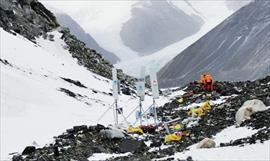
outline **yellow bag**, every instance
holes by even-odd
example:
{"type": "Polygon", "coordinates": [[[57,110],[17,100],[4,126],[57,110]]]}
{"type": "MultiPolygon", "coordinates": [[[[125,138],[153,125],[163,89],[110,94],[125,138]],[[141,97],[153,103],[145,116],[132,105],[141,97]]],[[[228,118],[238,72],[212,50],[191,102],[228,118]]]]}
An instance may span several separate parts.
{"type": "Polygon", "coordinates": [[[181,140],[181,136],[177,136],[176,134],[168,134],[170,135],[166,135],[164,141],[166,143],[174,141],[180,141],[181,140]]]}
{"type": "Polygon", "coordinates": [[[168,128],[175,130],[179,130],[183,127],[182,126],[181,124],[176,124],[171,126],[168,128]]]}
{"type": "Polygon", "coordinates": [[[200,117],[201,116],[205,115],[205,114],[202,108],[191,108],[189,112],[188,111],[188,115],[195,115],[200,117]]]}
{"type": "Polygon", "coordinates": [[[210,103],[209,105],[209,101],[207,101],[203,103],[200,108],[201,108],[205,111],[212,109],[211,108],[210,103]]]}
{"type": "Polygon", "coordinates": [[[143,134],[143,130],[139,127],[135,127],[129,126],[127,130],[128,133],[134,133],[139,134],[143,134]]]}
{"type": "Polygon", "coordinates": [[[185,101],[184,100],[182,97],[176,101],[181,104],[185,101]]]}

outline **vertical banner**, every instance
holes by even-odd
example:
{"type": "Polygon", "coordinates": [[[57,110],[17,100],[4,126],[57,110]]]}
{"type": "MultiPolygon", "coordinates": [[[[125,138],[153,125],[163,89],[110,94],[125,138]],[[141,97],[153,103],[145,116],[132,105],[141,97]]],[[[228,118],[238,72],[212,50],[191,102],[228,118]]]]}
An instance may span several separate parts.
{"type": "Polygon", "coordinates": [[[112,74],[113,80],[112,80],[113,94],[114,99],[117,100],[118,98],[118,85],[117,72],[116,68],[112,68],[112,74]]]}
{"type": "Polygon", "coordinates": [[[150,72],[151,89],[152,91],[153,97],[154,99],[158,99],[159,97],[158,80],[157,82],[157,78],[156,71],[155,69],[151,69],[150,72]]]}
{"type": "Polygon", "coordinates": [[[140,98],[141,97],[142,102],[143,101],[145,96],[145,66],[142,66],[140,70],[140,74],[137,84],[137,94],[140,98]]]}

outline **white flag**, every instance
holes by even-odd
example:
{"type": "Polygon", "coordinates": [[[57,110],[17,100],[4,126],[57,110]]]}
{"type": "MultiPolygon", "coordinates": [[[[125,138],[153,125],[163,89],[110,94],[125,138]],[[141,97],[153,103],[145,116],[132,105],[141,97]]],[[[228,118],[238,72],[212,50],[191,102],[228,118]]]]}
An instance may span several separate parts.
{"type": "Polygon", "coordinates": [[[137,83],[137,88],[136,86],[137,90],[137,94],[140,98],[141,97],[142,100],[144,100],[145,94],[145,66],[142,66],[140,70],[140,76],[137,83]]]}
{"type": "Polygon", "coordinates": [[[156,71],[153,69],[151,69],[150,72],[150,76],[151,86],[153,97],[154,99],[158,99],[159,97],[158,80],[157,82],[157,80],[156,71]]]}

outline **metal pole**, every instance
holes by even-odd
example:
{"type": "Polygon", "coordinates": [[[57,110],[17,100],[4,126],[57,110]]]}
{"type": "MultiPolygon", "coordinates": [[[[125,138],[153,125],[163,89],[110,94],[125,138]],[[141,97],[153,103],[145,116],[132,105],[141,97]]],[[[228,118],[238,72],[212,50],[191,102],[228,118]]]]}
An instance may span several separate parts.
{"type": "Polygon", "coordinates": [[[157,127],[157,113],[155,103],[155,99],[153,97],[153,101],[154,115],[154,122],[157,127]]]}
{"type": "Polygon", "coordinates": [[[115,124],[118,125],[118,108],[117,99],[115,99],[115,124]]]}
{"type": "Polygon", "coordinates": [[[168,135],[169,133],[170,135],[170,131],[167,123],[165,121],[164,126],[168,135]]]}
{"type": "Polygon", "coordinates": [[[140,95],[139,109],[140,107],[140,125],[142,125],[142,102],[141,104],[142,100],[140,95]]]}

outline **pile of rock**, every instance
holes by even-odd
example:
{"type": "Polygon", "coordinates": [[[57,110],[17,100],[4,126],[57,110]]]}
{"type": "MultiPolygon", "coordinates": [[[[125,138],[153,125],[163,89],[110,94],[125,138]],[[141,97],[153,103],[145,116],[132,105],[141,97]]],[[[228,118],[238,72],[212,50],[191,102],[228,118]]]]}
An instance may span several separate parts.
{"type": "Polygon", "coordinates": [[[28,161],[33,160],[48,161],[59,160],[63,161],[76,160],[85,160],[95,153],[118,153],[131,152],[135,154],[139,153],[143,151],[147,151],[148,149],[143,142],[135,139],[125,134],[118,131],[118,135],[109,137],[107,135],[109,131],[115,132],[115,129],[111,128],[106,128],[101,125],[87,127],[85,124],[81,126],[75,126],[71,129],[66,130],[66,132],[61,135],[54,137],[55,142],[42,148],[36,148],[32,146],[26,147],[22,155],[17,155],[13,156],[13,161],[28,161]],[[107,129],[107,133],[103,132],[107,129]]]}
{"type": "MultiPolygon", "coordinates": [[[[206,93],[198,89],[196,85],[192,84],[186,88],[186,93],[182,102],[180,103],[177,98],[171,102],[166,104],[162,107],[158,108],[158,115],[161,116],[162,122],[181,117],[180,123],[184,126],[179,130],[189,133],[179,141],[167,143],[171,145],[166,148],[161,148],[165,144],[163,139],[167,134],[165,128],[158,132],[154,132],[150,134],[144,134],[139,141],[134,137],[123,132],[116,131],[112,133],[110,132],[113,128],[106,129],[105,127],[100,125],[96,126],[80,126],[67,130],[67,132],[55,138],[55,143],[44,147],[35,149],[34,152],[27,155],[22,159],[22,155],[17,155],[12,159],[17,161],[26,160],[67,160],[71,159],[80,160],[85,160],[94,153],[123,153],[128,151],[133,153],[134,155],[112,158],[109,160],[149,160],[164,157],[169,160],[175,160],[171,157],[175,152],[180,152],[188,148],[189,146],[200,142],[206,138],[210,138],[229,126],[236,125],[235,116],[239,108],[243,105],[245,101],[252,99],[259,99],[267,106],[269,106],[269,97],[267,93],[270,93],[270,76],[260,80],[254,81],[230,83],[228,82],[220,82],[216,83],[216,89],[222,89],[227,91],[223,93],[215,91],[217,93],[206,93]],[[219,99],[222,94],[228,96],[226,101],[220,104],[211,105],[211,109],[203,116],[194,118],[188,115],[186,110],[180,107],[196,102],[199,98],[202,101],[219,99]],[[183,122],[193,121],[197,122],[192,126],[188,126],[183,122]],[[152,142],[148,147],[143,142],[152,142]]],[[[241,125],[259,130],[256,133],[249,137],[239,139],[226,143],[221,143],[220,146],[233,146],[263,142],[270,139],[269,123],[270,121],[270,109],[258,112],[251,115],[249,120],[244,121],[241,125]]],[[[215,146],[212,141],[211,145],[206,144],[206,148],[215,146]]],[[[185,160],[193,160],[190,157],[185,160]]]]}
{"type": "MultiPolygon", "coordinates": [[[[199,142],[205,138],[210,138],[215,135],[219,132],[228,127],[236,124],[235,115],[239,108],[243,105],[245,101],[253,99],[257,99],[262,100],[265,105],[269,107],[270,80],[270,76],[266,77],[266,78],[254,81],[240,82],[228,83],[230,82],[215,82],[215,93],[206,93],[200,90],[198,84],[192,83],[186,87],[186,96],[184,96],[184,101],[181,105],[177,100],[180,98],[177,98],[171,102],[166,104],[162,107],[158,108],[158,115],[161,116],[162,120],[166,121],[177,118],[182,118],[182,124],[184,120],[191,120],[187,114],[187,111],[180,108],[179,107],[191,104],[192,103],[197,103],[197,100],[205,101],[210,99],[213,100],[220,98],[220,96],[230,96],[224,103],[217,105],[212,105],[211,107],[212,109],[202,117],[197,119],[198,123],[192,127],[184,127],[183,131],[184,130],[189,132],[191,134],[189,136],[182,139],[179,143],[174,143],[170,145],[173,145],[165,150],[159,150],[155,158],[159,158],[163,155],[168,156],[172,153],[176,151],[183,151],[189,146],[199,142]]],[[[221,144],[221,146],[233,146],[248,143],[263,142],[270,139],[269,136],[269,124],[270,120],[269,114],[270,114],[268,109],[267,111],[257,112],[251,115],[251,119],[244,122],[240,126],[250,126],[260,131],[250,137],[236,140],[234,142],[221,144]]],[[[160,134],[165,136],[164,132],[160,134]]],[[[148,157],[152,155],[147,153],[148,157]]]]}

